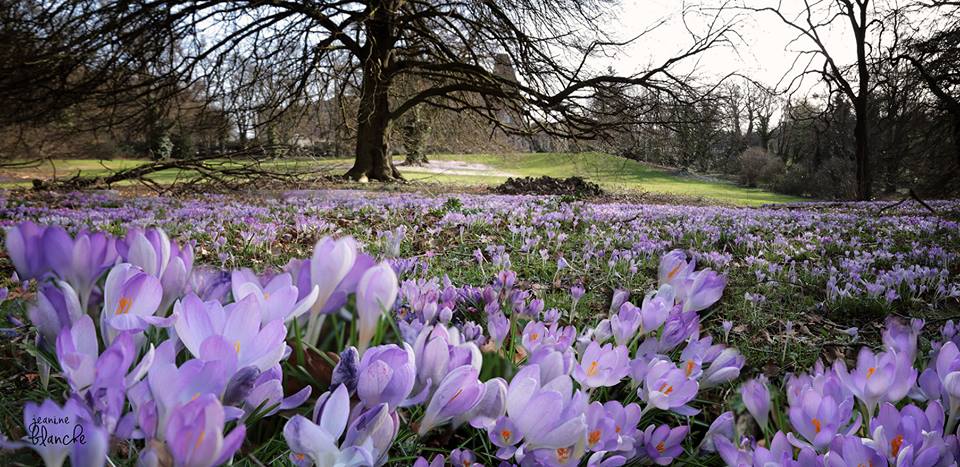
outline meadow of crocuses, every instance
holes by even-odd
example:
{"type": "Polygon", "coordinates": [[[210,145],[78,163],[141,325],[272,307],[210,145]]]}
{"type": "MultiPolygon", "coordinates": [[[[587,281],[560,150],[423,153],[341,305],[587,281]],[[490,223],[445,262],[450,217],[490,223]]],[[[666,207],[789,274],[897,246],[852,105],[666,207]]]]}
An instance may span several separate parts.
{"type": "Polygon", "coordinates": [[[0,296],[0,359],[0,464],[195,466],[223,465],[416,466],[657,465],[947,466],[960,460],[960,336],[952,320],[960,309],[958,201],[931,202],[938,215],[910,203],[880,213],[881,203],[807,204],[753,209],[583,202],[557,197],[395,194],[343,190],[197,198],[124,197],[112,192],[0,198],[0,222],[5,227],[0,296]]]}

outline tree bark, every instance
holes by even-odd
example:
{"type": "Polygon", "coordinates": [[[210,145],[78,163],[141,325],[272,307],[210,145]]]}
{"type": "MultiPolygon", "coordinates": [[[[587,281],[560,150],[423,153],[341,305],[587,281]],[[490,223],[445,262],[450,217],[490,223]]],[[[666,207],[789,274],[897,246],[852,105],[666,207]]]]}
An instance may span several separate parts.
{"type": "Polygon", "coordinates": [[[365,25],[367,42],[364,46],[360,102],[358,108],[358,125],[354,165],[344,176],[354,180],[375,180],[384,181],[403,180],[402,176],[393,164],[388,145],[391,118],[389,104],[389,92],[392,79],[387,70],[396,38],[394,32],[397,0],[385,0],[380,2],[372,2],[373,12],[365,25]]]}

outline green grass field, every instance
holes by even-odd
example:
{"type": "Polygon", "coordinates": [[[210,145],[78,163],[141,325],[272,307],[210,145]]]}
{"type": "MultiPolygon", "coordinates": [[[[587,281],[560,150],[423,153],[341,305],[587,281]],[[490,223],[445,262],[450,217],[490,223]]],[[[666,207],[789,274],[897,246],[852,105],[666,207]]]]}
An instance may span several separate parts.
{"type": "MultiPolygon", "coordinates": [[[[744,188],[731,183],[676,174],[669,171],[638,162],[600,153],[531,153],[527,154],[443,154],[430,156],[431,161],[436,161],[441,167],[399,167],[409,181],[421,183],[468,185],[493,185],[501,183],[511,176],[549,176],[562,178],[577,175],[592,181],[613,192],[643,192],[704,198],[730,204],[751,205],[797,201],[797,198],[757,189],[744,188]],[[469,170],[460,170],[456,167],[447,168],[450,163],[469,164],[469,170]]],[[[114,160],[104,161],[71,159],[60,160],[33,168],[5,171],[0,186],[9,187],[28,185],[33,178],[47,179],[71,177],[79,173],[86,175],[107,175],[112,171],[132,167],[145,162],[140,160],[114,160]]],[[[294,166],[303,169],[306,164],[335,173],[345,172],[353,162],[349,159],[327,159],[316,161],[292,160],[263,163],[268,167],[294,166]]],[[[159,183],[168,183],[193,176],[189,171],[169,170],[152,174],[150,178],[159,183]]]]}

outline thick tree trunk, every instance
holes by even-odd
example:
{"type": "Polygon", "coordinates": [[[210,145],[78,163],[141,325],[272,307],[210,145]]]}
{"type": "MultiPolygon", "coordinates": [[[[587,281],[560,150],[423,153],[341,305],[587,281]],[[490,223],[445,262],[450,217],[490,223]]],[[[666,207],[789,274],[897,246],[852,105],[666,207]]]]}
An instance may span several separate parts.
{"type": "Polygon", "coordinates": [[[872,180],[869,156],[868,133],[868,129],[866,119],[866,111],[864,108],[863,113],[858,113],[856,120],[855,132],[856,191],[856,196],[858,200],[870,200],[872,193],[872,180]]]}
{"type": "Polygon", "coordinates": [[[361,92],[358,110],[358,126],[355,150],[355,163],[345,176],[355,180],[374,180],[385,181],[402,180],[402,176],[393,164],[388,145],[388,138],[391,120],[389,104],[389,91],[391,84],[391,78],[387,69],[391,59],[391,52],[395,41],[394,26],[397,2],[393,0],[384,0],[373,6],[374,12],[365,25],[367,42],[364,47],[361,92]]]}

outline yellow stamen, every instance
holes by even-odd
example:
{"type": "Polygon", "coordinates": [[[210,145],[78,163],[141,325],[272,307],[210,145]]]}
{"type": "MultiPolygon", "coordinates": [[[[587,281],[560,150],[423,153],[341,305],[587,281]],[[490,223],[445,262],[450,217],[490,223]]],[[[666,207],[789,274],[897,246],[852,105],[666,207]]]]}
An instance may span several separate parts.
{"type": "Polygon", "coordinates": [[[129,313],[132,306],[132,299],[125,297],[121,297],[118,303],[115,311],[115,315],[120,315],[129,313]]]}
{"type": "Polygon", "coordinates": [[[570,448],[559,448],[556,450],[557,456],[557,460],[562,463],[564,463],[569,460],[571,453],[570,448]]]}
{"type": "Polygon", "coordinates": [[[294,453],[294,457],[299,461],[301,461],[305,459],[305,455],[302,453],[294,453]]]}
{"type": "Polygon", "coordinates": [[[263,296],[264,300],[268,300],[270,296],[270,293],[268,292],[264,292],[263,296]]]}
{"type": "Polygon", "coordinates": [[[241,346],[241,344],[240,340],[236,340],[234,343],[234,348],[236,353],[239,354],[241,346]]]}
{"type": "Polygon", "coordinates": [[[695,366],[695,362],[692,359],[687,361],[686,368],[685,372],[687,377],[690,377],[695,366]]]}
{"type": "Polygon", "coordinates": [[[876,371],[876,368],[872,367],[870,367],[869,369],[868,367],[866,378],[871,378],[876,371]]]}
{"type": "Polygon", "coordinates": [[[591,446],[596,444],[600,439],[602,434],[601,430],[598,429],[589,433],[588,440],[588,441],[591,446]]]}
{"type": "Polygon", "coordinates": [[[464,389],[458,389],[456,393],[451,398],[448,403],[451,403],[462,394],[463,390],[464,389]]]}
{"type": "Polygon", "coordinates": [[[509,443],[512,432],[509,430],[503,429],[500,433],[501,437],[503,441],[509,443]]]}
{"type": "Polygon", "coordinates": [[[200,395],[200,392],[197,392],[192,396],[191,401],[194,401],[198,399],[200,395]]]}
{"type": "Polygon", "coordinates": [[[665,395],[669,395],[672,391],[673,390],[673,386],[668,385],[667,383],[663,383],[659,389],[658,391],[664,393],[665,395]]]}
{"type": "Polygon", "coordinates": [[[536,341],[538,339],[539,335],[538,333],[532,333],[531,336],[531,341],[536,341]]]}
{"type": "Polygon", "coordinates": [[[201,431],[199,435],[195,444],[194,448],[195,450],[199,448],[205,437],[205,432],[201,431]]]}
{"type": "Polygon", "coordinates": [[[656,450],[661,454],[663,454],[665,451],[665,445],[662,441],[656,445],[656,450]]]}
{"type": "Polygon", "coordinates": [[[619,434],[620,432],[621,434],[621,428],[618,424],[615,428],[615,432],[619,434]]]}
{"type": "Polygon", "coordinates": [[[821,429],[821,423],[817,418],[813,418],[811,421],[812,425],[814,426],[815,430],[816,433],[820,433],[821,429]]]}
{"type": "Polygon", "coordinates": [[[598,372],[598,361],[592,361],[586,373],[588,377],[589,376],[595,376],[598,372]]]}

